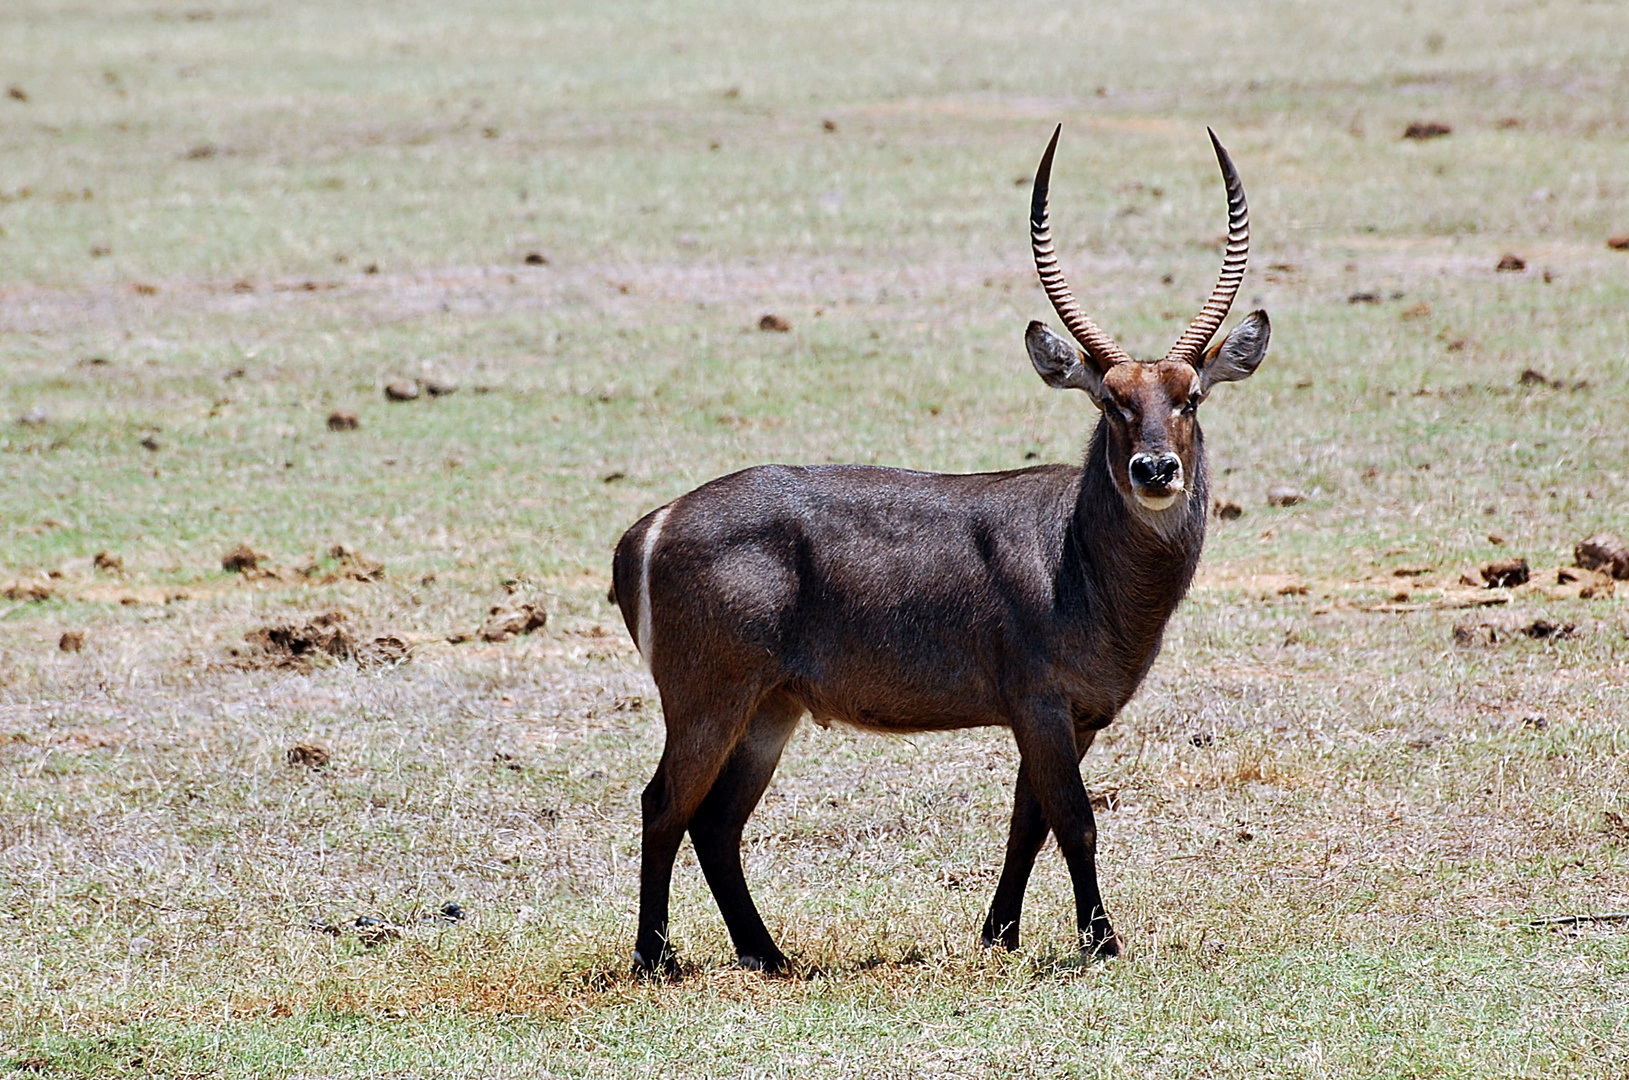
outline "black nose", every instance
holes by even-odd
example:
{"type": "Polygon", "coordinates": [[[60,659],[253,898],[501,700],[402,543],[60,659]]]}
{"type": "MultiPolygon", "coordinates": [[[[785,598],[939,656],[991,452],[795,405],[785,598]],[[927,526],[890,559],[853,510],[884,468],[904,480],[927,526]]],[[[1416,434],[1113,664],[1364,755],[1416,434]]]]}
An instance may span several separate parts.
{"type": "Polygon", "coordinates": [[[1129,467],[1130,477],[1137,486],[1167,487],[1174,481],[1181,467],[1180,459],[1176,454],[1167,453],[1158,455],[1150,454],[1139,454],[1132,457],[1129,467]]]}

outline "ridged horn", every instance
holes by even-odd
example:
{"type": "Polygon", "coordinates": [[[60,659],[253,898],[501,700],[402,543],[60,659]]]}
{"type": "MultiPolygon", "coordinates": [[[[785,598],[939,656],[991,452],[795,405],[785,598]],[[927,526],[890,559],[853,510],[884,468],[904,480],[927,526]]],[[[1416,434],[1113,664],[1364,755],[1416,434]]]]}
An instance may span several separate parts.
{"type": "Polygon", "coordinates": [[[1220,327],[1228,312],[1242,282],[1248,257],[1249,239],[1248,209],[1242,184],[1229,155],[1213,131],[1207,127],[1224,180],[1228,202],[1229,227],[1221,273],[1211,295],[1197,316],[1172,347],[1166,359],[1172,361],[1183,361],[1197,367],[1201,353],[1220,327]]]}
{"type": "Polygon", "coordinates": [[[1034,182],[1030,220],[1033,254],[1040,281],[1057,314],[1101,375],[1116,364],[1131,359],[1091,319],[1076,301],[1059,265],[1050,233],[1048,211],[1048,192],[1051,168],[1061,129],[1061,123],[1056,128],[1038,168],[1034,182]]]}

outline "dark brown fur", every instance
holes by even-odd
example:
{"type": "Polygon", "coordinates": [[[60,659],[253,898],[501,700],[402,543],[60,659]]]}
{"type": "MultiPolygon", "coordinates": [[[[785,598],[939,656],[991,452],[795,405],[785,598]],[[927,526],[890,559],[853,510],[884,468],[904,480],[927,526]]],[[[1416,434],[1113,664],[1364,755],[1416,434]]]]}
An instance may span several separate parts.
{"type": "MultiPolygon", "coordinates": [[[[1102,412],[1082,468],[1051,466],[988,474],[946,475],[857,466],[760,466],[714,480],[640,520],[622,537],[614,554],[612,592],[660,690],[668,739],[642,802],[644,827],[636,966],[646,971],[676,968],[668,937],[668,902],[674,857],[686,830],[744,965],[776,971],[787,966],[750,898],[739,861],[742,832],[801,717],[898,733],[994,725],[1011,728],[1021,756],[1005,862],[983,933],[985,943],[1016,947],[1023,894],[1036,854],[1051,830],[1072,873],[1081,945],[1092,955],[1116,955],[1120,945],[1104,910],[1095,869],[1096,825],[1078,763],[1095,736],[1130,700],[1158,653],[1166,624],[1192,580],[1204,540],[1208,478],[1197,408],[1216,383],[1249,377],[1265,353],[1271,331],[1264,312],[1250,314],[1215,350],[1198,353],[1220,322],[1243,270],[1243,240],[1231,240],[1222,283],[1188,335],[1197,345],[1157,363],[1130,362],[1080,311],[1056,267],[1045,222],[1045,183],[1057,134],[1037,176],[1034,204],[1037,267],[1059,313],[1088,349],[1083,352],[1036,321],[1025,335],[1032,363],[1049,386],[1084,390],[1102,412]]],[[[1244,196],[1220,143],[1214,143],[1230,188],[1230,228],[1244,237],[1244,196]]]]}
{"type": "MultiPolygon", "coordinates": [[[[1012,472],[954,476],[855,466],[762,466],[720,478],[671,503],[649,565],[650,641],[641,641],[662,697],[669,741],[644,799],[645,849],[637,956],[643,965],[670,964],[665,913],[673,856],[687,827],[744,963],[776,970],[786,965],[748,897],[739,859],[740,835],[801,715],[892,733],[995,725],[1013,728],[1022,756],[1006,864],[984,932],[986,940],[1016,947],[1023,886],[1049,825],[1058,834],[1076,882],[1080,929],[1093,952],[1118,950],[1095,883],[1095,823],[1076,765],[1094,736],[1130,699],[1158,653],[1166,622],[1189,586],[1203,544],[1207,501],[1203,438],[1194,414],[1178,412],[1191,383],[1158,365],[1139,363],[1104,380],[1104,408],[1083,467],[1045,466],[1012,472]],[[1126,468],[1133,452],[1176,452],[1189,480],[1179,502],[1156,516],[1137,507],[1126,468]]],[[[654,511],[628,531],[615,550],[612,585],[630,632],[638,636],[641,562],[654,511]]]]}

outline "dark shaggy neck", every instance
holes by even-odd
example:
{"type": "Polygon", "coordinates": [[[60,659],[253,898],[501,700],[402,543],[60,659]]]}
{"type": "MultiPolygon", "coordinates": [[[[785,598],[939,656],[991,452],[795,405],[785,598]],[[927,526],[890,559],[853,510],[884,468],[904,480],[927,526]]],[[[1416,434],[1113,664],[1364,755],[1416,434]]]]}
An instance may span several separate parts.
{"type": "Polygon", "coordinates": [[[1117,486],[1109,468],[1107,420],[1100,420],[1087,454],[1070,533],[1070,555],[1078,560],[1094,623],[1098,647],[1120,655],[1126,663],[1145,669],[1157,653],[1166,623],[1185,594],[1193,578],[1204,541],[1207,505],[1207,469],[1202,435],[1196,434],[1196,458],[1187,497],[1177,506],[1160,513],[1131,508],[1117,486]],[[1173,521],[1163,521],[1164,514],[1178,515],[1173,521]]]}

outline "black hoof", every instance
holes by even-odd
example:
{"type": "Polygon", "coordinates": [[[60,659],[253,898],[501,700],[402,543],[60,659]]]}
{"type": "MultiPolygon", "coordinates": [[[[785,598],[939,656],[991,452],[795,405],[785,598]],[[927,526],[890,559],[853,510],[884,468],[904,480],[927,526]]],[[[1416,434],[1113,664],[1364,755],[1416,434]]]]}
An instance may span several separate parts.
{"type": "Polygon", "coordinates": [[[744,970],[760,972],[768,975],[781,976],[789,974],[790,966],[785,956],[777,952],[762,957],[744,954],[739,955],[738,960],[739,966],[744,970]]]}
{"type": "Polygon", "coordinates": [[[1016,924],[1010,924],[1004,927],[998,932],[993,924],[987,922],[981,933],[982,945],[987,948],[1001,947],[1007,951],[1014,951],[1018,949],[1020,944],[1020,937],[1018,928],[1016,924]]]}
{"type": "Polygon", "coordinates": [[[665,949],[656,957],[648,959],[637,948],[633,955],[635,976],[648,980],[676,980],[680,975],[680,967],[675,953],[665,949]]]}
{"type": "Polygon", "coordinates": [[[1122,955],[1122,943],[1117,933],[1111,930],[1106,935],[1091,945],[1083,946],[1082,951],[1083,957],[1098,960],[1109,960],[1117,958],[1122,955]]]}

